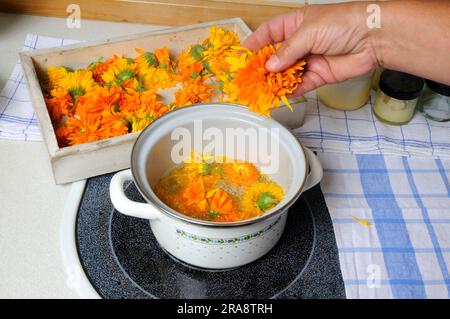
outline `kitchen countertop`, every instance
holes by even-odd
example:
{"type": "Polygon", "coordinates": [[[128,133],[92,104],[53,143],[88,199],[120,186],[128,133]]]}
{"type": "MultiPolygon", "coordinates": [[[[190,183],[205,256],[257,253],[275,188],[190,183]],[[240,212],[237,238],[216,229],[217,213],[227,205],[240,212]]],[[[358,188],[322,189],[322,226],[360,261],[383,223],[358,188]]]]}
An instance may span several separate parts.
{"type": "MultiPolygon", "coordinates": [[[[54,183],[45,146],[42,142],[28,142],[12,141],[0,139],[0,275],[0,298],[78,298],[77,293],[69,287],[60,251],[60,227],[63,209],[70,190],[70,185],[58,186],[54,183]]],[[[82,20],[80,29],[71,29],[67,28],[65,19],[8,14],[0,13],[0,88],[4,85],[18,59],[17,53],[21,50],[26,34],[33,33],[54,37],[61,37],[69,39],[92,40],[154,30],[161,26],[142,25],[82,20]]]]}

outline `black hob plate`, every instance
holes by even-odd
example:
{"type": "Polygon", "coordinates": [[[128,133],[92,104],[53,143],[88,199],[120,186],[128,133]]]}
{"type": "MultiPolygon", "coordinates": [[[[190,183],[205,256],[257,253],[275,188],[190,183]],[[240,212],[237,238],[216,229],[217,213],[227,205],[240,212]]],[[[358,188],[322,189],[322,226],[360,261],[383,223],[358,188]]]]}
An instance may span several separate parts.
{"type": "MultiPolygon", "coordinates": [[[[114,209],[109,197],[110,174],[94,178],[88,180],[78,213],[76,236],[78,251],[83,268],[92,284],[103,298],[345,298],[344,286],[339,266],[337,249],[331,221],[321,192],[318,186],[304,193],[301,197],[290,209],[285,231],[279,243],[267,254],[253,263],[233,270],[214,272],[195,269],[183,264],[167,254],[159,247],[151,231],[148,220],[129,217],[121,214],[114,209]]],[[[144,201],[132,182],[125,189],[129,198],[138,201],[144,201]]]]}

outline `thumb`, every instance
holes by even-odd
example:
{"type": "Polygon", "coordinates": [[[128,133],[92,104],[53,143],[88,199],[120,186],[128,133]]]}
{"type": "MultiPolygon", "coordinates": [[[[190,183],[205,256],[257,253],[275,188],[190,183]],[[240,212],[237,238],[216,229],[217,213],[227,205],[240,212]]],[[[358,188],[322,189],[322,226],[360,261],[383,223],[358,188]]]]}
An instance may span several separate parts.
{"type": "Polygon", "coordinates": [[[269,59],[266,63],[266,69],[270,72],[278,72],[283,70],[291,66],[299,59],[307,55],[311,49],[304,31],[298,30],[292,37],[285,41],[281,43],[281,45],[273,55],[269,59]]]}

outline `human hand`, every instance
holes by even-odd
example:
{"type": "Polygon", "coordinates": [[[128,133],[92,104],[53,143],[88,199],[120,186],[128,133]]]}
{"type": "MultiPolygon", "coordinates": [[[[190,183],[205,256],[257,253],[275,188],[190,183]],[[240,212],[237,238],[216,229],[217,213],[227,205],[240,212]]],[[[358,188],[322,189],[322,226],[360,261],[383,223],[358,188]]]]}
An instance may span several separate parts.
{"type": "Polygon", "coordinates": [[[306,72],[303,76],[303,82],[293,95],[301,95],[325,84],[340,82],[366,73],[378,66],[377,56],[369,36],[370,31],[366,24],[367,12],[366,14],[367,3],[343,3],[345,4],[322,5],[311,5],[289,13],[277,16],[262,25],[242,43],[252,50],[257,50],[268,44],[282,43],[277,52],[266,62],[266,69],[271,72],[278,72],[290,66],[303,57],[307,58],[306,72]]]}

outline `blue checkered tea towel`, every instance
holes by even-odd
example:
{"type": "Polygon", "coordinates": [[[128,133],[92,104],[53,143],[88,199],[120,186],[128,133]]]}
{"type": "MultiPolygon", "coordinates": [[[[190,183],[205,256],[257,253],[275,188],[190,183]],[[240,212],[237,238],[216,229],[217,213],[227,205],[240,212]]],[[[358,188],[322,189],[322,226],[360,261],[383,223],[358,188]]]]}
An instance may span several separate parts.
{"type": "MultiPolygon", "coordinates": [[[[0,92],[0,138],[29,141],[38,141],[42,140],[38,125],[29,96],[23,71],[20,62],[17,62],[10,77],[8,79],[4,87],[0,92]]],[[[80,41],[46,37],[28,33],[22,50],[26,51],[44,48],[62,46],[76,43],[80,41]]]]}
{"type": "Polygon", "coordinates": [[[341,268],[348,298],[449,298],[450,291],[450,160],[430,159],[376,155],[359,155],[318,153],[324,168],[324,176],[321,186],[332,220],[338,248],[341,268]]]}
{"type": "Polygon", "coordinates": [[[407,125],[399,126],[386,125],[375,118],[372,112],[374,97],[373,91],[368,103],[363,107],[354,111],[345,111],[334,110],[321,103],[314,92],[306,94],[307,108],[303,126],[295,130],[295,134],[301,139],[304,145],[319,151],[358,154],[383,154],[407,156],[419,156],[450,159],[450,122],[444,123],[435,122],[425,118],[421,113],[417,112],[413,118],[407,125]]]}

